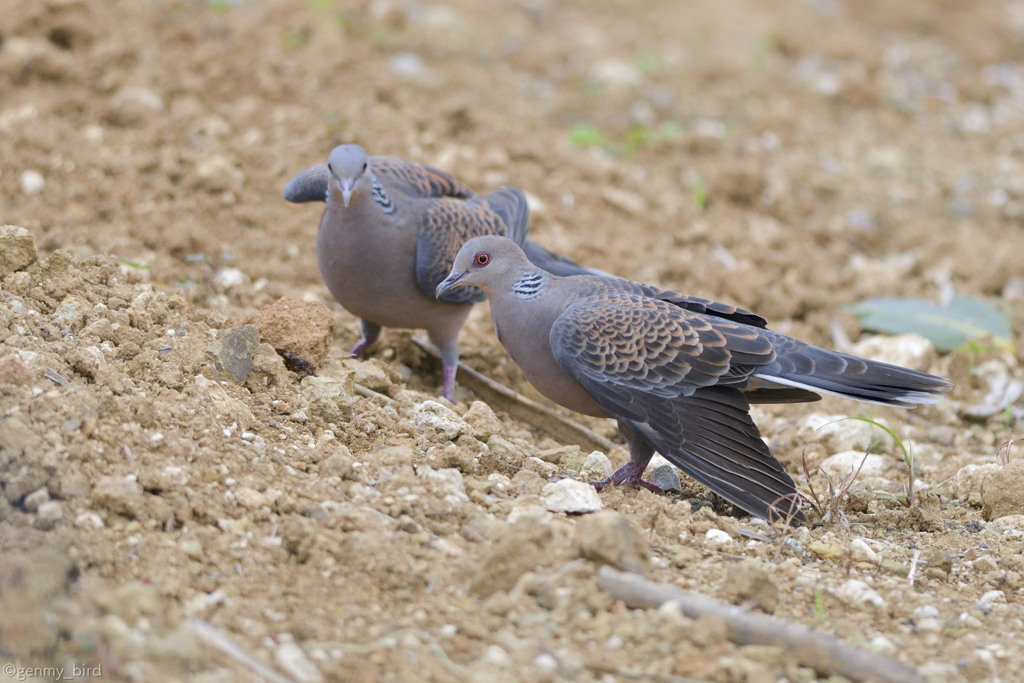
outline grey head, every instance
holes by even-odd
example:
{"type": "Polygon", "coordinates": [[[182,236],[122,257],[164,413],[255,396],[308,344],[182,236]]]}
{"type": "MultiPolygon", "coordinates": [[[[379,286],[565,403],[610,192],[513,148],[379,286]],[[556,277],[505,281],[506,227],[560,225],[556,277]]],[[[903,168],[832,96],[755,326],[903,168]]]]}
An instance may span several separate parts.
{"type": "Polygon", "coordinates": [[[489,296],[503,288],[509,289],[526,274],[531,274],[538,270],[528,259],[520,247],[507,238],[496,235],[486,235],[472,238],[461,247],[454,261],[450,274],[438,286],[435,291],[435,297],[440,296],[454,288],[472,285],[477,286],[489,296]]]}
{"type": "Polygon", "coordinates": [[[336,146],[330,153],[328,167],[330,173],[329,192],[339,192],[344,206],[348,207],[353,195],[357,192],[372,187],[373,175],[368,166],[368,158],[364,149],[358,145],[352,144],[336,146]],[[365,186],[360,182],[365,179],[365,186]]]}

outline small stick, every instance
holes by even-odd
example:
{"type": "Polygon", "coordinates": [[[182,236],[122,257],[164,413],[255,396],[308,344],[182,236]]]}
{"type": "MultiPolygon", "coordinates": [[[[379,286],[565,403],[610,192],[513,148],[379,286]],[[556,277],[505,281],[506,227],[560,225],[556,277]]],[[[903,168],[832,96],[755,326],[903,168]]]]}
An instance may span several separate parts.
{"type": "MultiPolygon", "coordinates": [[[[547,432],[557,439],[564,442],[575,442],[587,450],[599,450],[606,454],[616,447],[611,441],[575,421],[563,416],[551,409],[516,392],[491,379],[460,362],[458,366],[459,381],[489,403],[499,406],[511,415],[547,432]]],[[[439,354],[433,346],[413,336],[412,342],[417,346],[435,358],[439,358],[439,354]]]]}
{"type": "Polygon", "coordinates": [[[194,618],[189,620],[189,625],[201,639],[208,642],[221,652],[271,683],[294,683],[293,679],[283,675],[245,650],[226,634],[202,619],[194,618]]]}
{"type": "Polygon", "coordinates": [[[62,386],[68,387],[69,386],[73,386],[72,382],[65,378],[56,371],[51,368],[46,368],[44,375],[46,378],[62,386]]]}
{"type": "Polygon", "coordinates": [[[908,573],[908,579],[910,586],[914,585],[919,558],[921,553],[920,549],[915,549],[910,565],[908,573]]]}
{"type": "Polygon", "coordinates": [[[871,680],[886,683],[922,683],[923,679],[912,666],[896,660],[852,647],[829,635],[813,631],[801,625],[765,615],[748,612],[742,608],[705,596],[685,591],[675,586],[655,583],[631,573],[618,571],[606,566],[598,571],[598,587],[632,608],[655,608],[669,601],[678,602],[685,616],[695,619],[705,614],[714,614],[725,621],[729,640],[740,645],[756,644],[782,647],[802,665],[810,667],[825,676],[839,674],[855,681],[871,680]]]}
{"type": "Polygon", "coordinates": [[[394,399],[359,384],[355,384],[355,393],[360,396],[380,402],[386,405],[391,405],[395,403],[394,399]]]}

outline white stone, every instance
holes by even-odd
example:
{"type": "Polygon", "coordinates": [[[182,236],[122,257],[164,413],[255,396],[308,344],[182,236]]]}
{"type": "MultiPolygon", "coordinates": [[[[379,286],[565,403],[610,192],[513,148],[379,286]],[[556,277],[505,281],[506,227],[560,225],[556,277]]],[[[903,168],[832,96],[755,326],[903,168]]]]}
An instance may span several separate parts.
{"type": "Polygon", "coordinates": [[[210,614],[215,608],[230,603],[227,596],[222,590],[216,590],[210,593],[201,592],[186,601],[183,606],[183,610],[186,615],[192,617],[204,617],[210,614]]]}
{"type": "Polygon", "coordinates": [[[199,561],[203,561],[204,555],[203,548],[201,542],[195,538],[187,538],[180,541],[179,547],[184,554],[191,559],[199,561]]]}
{"type": "Polygon", "coordinates": [[[448,468],[438,470],[428,467],[424,467],[419,470],[420,477],[426,481],[433,482],[436,490],[443,495],[446,502],[453,504],[464,502],[469,502],[462,473],[458,469],[448,468]]]}
{"type": "MultiPolygon", "coordinates": [[[[827,447],[829,451],[836,453],[846,451],[858,451],[861,455],[884,438],[884,444],[887,448],[893,440],[878,427],[869,423],[840,414],[815,413],[806,417],[800,427],[800,437],[809,443],[818,442],[827,447]]],[[[880,424],[887,426],[884,420],[875,420],[880,424]]]]}
{"type": "Polygon", "coordinates": [[[234,491],[235,499],[241,506],[251,510],[257,510],[268,504],[266,497],[260,492],[249,487],[240,487],[234,491]]]}
{"type": "Polygon", "coordinates": [[[598,481],[603,480],[610,476],[613,472],[613,467],[607,455],[599,451],[593,451],[585,457],[580,473],[581,478],[587,481],[598,481]]]}
{"type": "Polygon", "coordinates": [[[423,59],[414,53],[406,52],[401,52],[396,54],[391,58],[390,63],[391,70],[398,75],[409,77],[415,77],[424,75],[429,71],[423,59]]]}
{"type": "Polygon", "coordinates": [[[982,595],[980,599],[976,603],[974,607],[975,610],[985,613],[991,612],[994,604],[1006,604],[1006,597],[1004,592],[1000,590],[990,590],[982,595]]]}
{"type": "Polygon", "coordinates": [[[550,512],[581,513],[594,512],[603,508],[603,504],[596,490],[591,484],[572,479],[563,479],[544,485],[541,494],[541,505],[550,512]]]}
{"type": "Polygon", "coordinates": [[[102,519],[98,514],[91,512],[81,512],[74,518],[74,525],[76,529],[100,529],[104,527],[104,523],[102,519]]]}
{"type": "Polygon", "coordinates": [[[1011,540],[1024,539],[1024,515],[1009,515],[995,519],[984,526],[981,532],[982,536],[988,538],[995,538],[1003,540],[1011,540]]]}
{"type": "Polygon", "coordinates": [[[855,344],[852,350],[854,355],[921,371],[927,371],[931,361],[935,356],[935,348],[929,340],[918,334],[909,333],[897,335],[879,335],[867,337],[855,344]]]}
{"type": "Polygon", "coordinates": [[[20,176],[20,187],[22,192],[28,196],[34,196],[40,193],[45,187],[46,183],[44,178],[39,172],[30,169],[22,172],[20,176]]]}
{"type": "Polygon", "coordinates": [[[557,659],[549,653],[543,653],[536,656],[533,661],[534,666],[544,672],[553,673],[558,670],[559,665],[557,659]]]}
{"type": "Polygon", "coordinates": [[[123,106],[127,104],[137,105],[153,112],[158,112],[163,110],[164,106],[163,100],[153,91],[139,87],[125,87],[118,91],[114,96],[113,101],[116,106],[123,106]]]}
{"type": "Polygon", "coordinates": [[[991,477],[999,477],[1003,466],[997,463],[984,463],[967,465],[961,468],[953,478],[953,490],[957,499],[963,500],[975,505],[981,505],[983,502],[982,498],[985,487],[985,481],[991,477]]]}
{"type": "Polygon", "coordinates": [[[858,477],[878,477],[882,475],[886,464],[886,457],[861,451],[852,450],[837,453],[824,460],[820,466],[823,472],[836,483],[844,477],[856,473],[858,477]]]}
{"type": "Polygon", "coordinates": [[[233,288],[250,284],[251,281],[248,275],[238,268],[228,267],[217,270],[214,276],[215,283],[220,290],[229,290],[233,288]]]}
{"type": "Polygon", "coordinates": [[[415,408],[412,421],[418,430],[434,429],[448,439],[453,440],[463,433],[472,433],[471,429],[467,423],[452,410],[436,401],[426,400],[415,408]]]}
{"type": "Polygon", "coordinates": [[[868,644],[869,649],[879,654],[886,655],[892,655],[897,654],[898,650],[895,644],[885,636],[879,635],[871,639],[868,644]]]}
{"type": "Polygon", "coordinates": [[[875,564],[879,563],[879,555],[862,539],[855,539],[851,541],[850,547],[851,559],[858,562],[865,562],[875,564]]]}
{"type": "Polygon", "coordinates": [[[704,540],[704,546],[715,549],[719,549],[732,542],[733,538],[726,531],[716,528],[712,528],[706,532],[704,540]]]}
{"type": "Polygon", "coordinates": [[[887,605],[886,601],[873,589],[862,581],[854,579],[849,579],[836,590],[836,595],[844,602],[852,606],[859,606],[863,607],[870,606],[879,609],[885,609],[887,605]]]}
{"type": "Polygon", "coordinates": [[[550,511],[539,505],[523,505],[512,508],[506,519],[507,524],[514,524],[521,519],[528,519],[533,525],[545,524],[549,523],[552,517],[550,511]]]}
{"type": "Polygon", "coordinates": [[[45,486],[26,495],[23,502],[25,509],[30,512],[36,512],[40,507],[43,504],[50,500],[49,493],[45,486]]]}
{"type": "Polygon", "coordinates": [[[58,501],[49,500],[39,505],[37,512],[37,527],[44,529],[50,529],[63,519],[63,509],[58,501]]]}
{"type": "Polygon", "coordinates": [[[307,657],[299,645],[289,635],[283,637],[283,641],[276,648],[274,654],[275,663],[299,683],[319,683],[323,680],[323,676],[317,667],[307,657]]]}
{"type": "Polygon", "coordinates": [[[498,645],[493,644],[485,648],[482,658],[487,664],[500,668],[506,668],[511,665],[512,660],[508,653],[498,645]]]}

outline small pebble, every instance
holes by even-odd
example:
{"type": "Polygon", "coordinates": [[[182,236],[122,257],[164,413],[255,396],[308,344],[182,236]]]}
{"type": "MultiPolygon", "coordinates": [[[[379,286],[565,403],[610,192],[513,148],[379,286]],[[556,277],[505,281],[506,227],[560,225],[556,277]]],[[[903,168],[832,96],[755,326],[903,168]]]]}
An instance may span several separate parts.
{"type": "Polygon", "coordinates": [[[887,605],[886,601],[873,589],[862,581],[851,579],[841,585],[836,591],[836,595],[842,600],[848,604],[854,606],[871,606],[880,609],[885,609],[887,605]]]}
{"type": "Polygon", "coordinates": [[[594,512],[603,508],[603,504],[596,490],[591,484],[571,479],[564,479],[546,484],[541,491],[541,505],[550,512],[581,513],[594,512]]]}
{"type": "Polygon", "coordinates": [[[581,478],[587,481],[600,481],[605,479],[613,473],[613,468],[611,462],[605,454],[599,451],[593,451],[585,457],[580,472],[581,478]]]}
{"type": "Polygon", "coordinates": [[[35,526],[40,529],[45,530],[51,529],[63,519],[63,510],[60,504],[56,501],[49,500],[43,503],[38,507],[36,522],[35,526]]]}
{"type": "Polygon", "coordinates": [[[23,193],[28,196],[34,196],[40,193],[45,187],[46,182],[42,175],[38,172],[34,170],[24,170],[20,177],[20,187],[23,193]]]}
{"type": "Polygon", "coordinates": [[[319,670],[307,657],[300,646],[293,641],[290,635],[286,634],[284,642],[280,643],[274,653],[275,663],[295,680],[301,683],[319,683],[323,680],[323,676],[319,670]]]}
{"type": "Polygon", "coordinates": [[[671,465],[662,465],[654,470],[651,475],[649,481],[656,485],[664,491],[681,491],[681,482],[675,467],[671,465]]]}
{"type": "Polygon", "coordinates": [[[704,546],[714,549],[719,549],[733,541],[732,537],[726,532],[720,529],[712,528],[705,533],[704,546]]]}

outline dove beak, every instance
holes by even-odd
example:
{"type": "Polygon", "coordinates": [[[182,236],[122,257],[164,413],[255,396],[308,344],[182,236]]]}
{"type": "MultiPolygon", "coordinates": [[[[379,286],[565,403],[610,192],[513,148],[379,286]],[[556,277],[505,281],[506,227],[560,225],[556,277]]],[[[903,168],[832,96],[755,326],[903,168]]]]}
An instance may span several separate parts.
{"type": "Polygon", "coordinates": [[[460,281],[469,274],[469,271],[463,271],[461,272],[452,272],[438,285],[435,291],[435,298],[438,298],[452,289],[458,286],[460,281]]]}
{"type": "Polygon", "coordinates": [[[339,182],[343,203],[346,208],[350,205],[351,198],[354,192],[355,180],[343,180],[339,182]]]}

